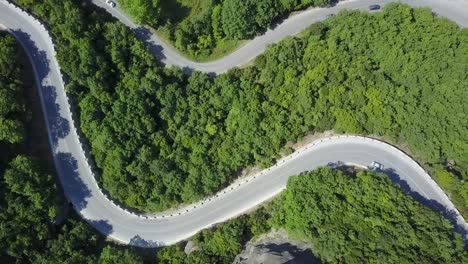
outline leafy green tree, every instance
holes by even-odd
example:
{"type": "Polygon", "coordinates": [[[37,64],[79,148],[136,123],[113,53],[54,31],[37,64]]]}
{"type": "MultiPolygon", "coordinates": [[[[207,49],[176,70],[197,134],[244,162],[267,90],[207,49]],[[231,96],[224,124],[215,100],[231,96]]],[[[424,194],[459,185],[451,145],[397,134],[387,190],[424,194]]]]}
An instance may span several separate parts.
{"type": "Polygon", "coordinates": [[[18,52],[15,41],[13,37],[0,32],[0,141],[8,142],[12,144],[20,143],[24,141],[25,133],[24,121],[28,118],[28,114],[25,108],[23,97],[22,85],[22,81],[20,77],[20,65],[18,52]],[[11,67],[11,61],[16,61],[15,65],[11,67]]]}
{"type": "Polygon", "coordinates": [[[186,263],[187,257],[183,250],[179,245],[173,245],[175,246],[171,246],[165,247],[159,251],[158,250],[157,257],[158,263],[177,264],[179,264],[186,263]]]}
{"type": "Polygon", "coordinates": [[[264,29],[269,27],[272,23],[282,12],[281,6],[279,1],[277,0],[262,0],[258,1],[255,1],[256,9],[256,17],[255,15],[256,22],[260,28],[264,29]]]}
{"type": "Polygon", "coordinates": [[[255,7],[254,3],[250,0],[225,0],[222,4],[222,12],[221,10],[223,32],[228,38],[233,39],[242,39],[247,38],[253,36],[256,30],[255,11],[255,7]]]}
{"type": "Polygon", "coordinates": [[[420,204],[402,191],[400,187],[393,184],[387,175],[381,173],[363,172],[358,172],[356,176],[346,175],[340,171],[323,168],[312,172],[290,178],[285,192],[277,199],[271,222],[276,227],[283,227],[295,238],[310,241],[313,245],[314,253],[326,262],[346,261],[379,261],[383,258],[388,262],[406,262],[463,263],[468,260],[468,253],[463,249],[464,245],[462,235],[453,232],[453,225],[439,213],[432,210],[420,204]]]}
{"type": "Polygon", "coordinates": [[[105,246],[101,252],[98,264],[134,264],[143,263],[143,259],[138,255],[132,251],[127,249],[120,249],[110,246],[105,246]]]}
{"type": "Polygon", "coordinates": [[[192,250],[187,256],[183,249],[183,242],[177,245],[166,247],[157,253],[157,260],[161,263],[232,263],[236,255],[240,253],[246,242],[269,230],[268,222],[269,214],[267,214],[265,209],[261,208],[250,215],[243,215],[235,219],[230,220],[226,223],[220,224],[211,229],[204,230],[199,233],[193,238],[192,243],[194,243],[192,250]]]}
{"type": "Polygon", "coordinates": [[[4,174],[4,180],[10,191],[26,198],[31,203],[34,208],[39,209],[46,210],[48,217],[52,219],[57,215],[58,208],[57,201],[56,184],[54,179],[49,175],[44,175],[41,171],[39,163],[35,160],[31,158],[23,156],[18,156],[10,162],[7,169],[4,174]]]}
{"type": "Polygon", "coordinates": [[[221,12],[222,8],[221,4],[219,4],[215,6],[214,5],[211,18],[212,24],[213,34],[215,39],[218,40],[222,39],[222,38],[224,35],[222,27],[222,17],[221,12]]]}
{"type": "Polygon", "coordinates": [[[148,24],[157,25],[159,21],[161,8],[160,5],[160,0],[119,0],[118,2],[125,11],[128,12],[137,23],[144,23],[148,24]]]}

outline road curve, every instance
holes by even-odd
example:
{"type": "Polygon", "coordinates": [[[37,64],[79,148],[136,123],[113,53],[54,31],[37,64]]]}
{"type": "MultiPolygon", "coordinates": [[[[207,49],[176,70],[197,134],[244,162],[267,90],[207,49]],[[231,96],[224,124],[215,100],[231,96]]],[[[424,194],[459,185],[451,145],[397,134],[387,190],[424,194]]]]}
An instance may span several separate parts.
{"type": "MultiPolygon", "coordinates": [[[[135,29],[136,35],[150,47],[154,55],[167,65],[182,67],[187,72],[194,70],[212,73],[222,73],[234,67],[240,67],[246,64],[259,55],[262,54],[268,45],[278,42],[288,36],[295,35],[302,31],[312,24],[325,19],[328,14],[335,14],[342,9],[355,9],[368,10],[369,5],[378,3],[382,5],[392,2],[397,2],[394,0],[347,0],[337,3],[336,6],[329,8],[315,8],[304,11],[292,16],[284,21],[273,30],[269,30],[262,35],[256,37],[232,53],[220,59],[208,62],[201,63],[190,60],[182,55],[156,35],[151,33],[135,23],[117,7],[113,8],[106,4],[104,0],[91,0],[94,4],[103,8],[130,28],[135,29]]],[[[447,17],[455,21],[462,27],[468,27],[468,0],[400,0],[400,2],[409,4],[414,7],[429,6],[440,16],[447,17]]]]}
{"type": "Polygon", "coordinates": [[[77,132],[57,61],[53,43],[46,29],[33,18],[4,0],[0,0],[0,23],[12,33],[24,47],[33,65],[46,121],[49,139],[57,172],[67,197],[81,216],[102,233],[117,241],[143,247],[151,247],[172,244],[189,237],[202,229],[236,216],[275,196],[285,188],[288,177],[293,175],[338,161],[357,165],[368,166],[373,160],[382,163],[395,180],[399,180],[421,201],[437,208],[445,208],[462,231],[468,231],[468,225],[442,190],[420,166],[406,154],[387,144],[373,139],[355,136],[340,136],[314,142],[298,150],[274,166],[246,179],[241,179],[216,195],[206,200],[174,212],[166,212],[153,216],[137,215],[123,209],[108,199],[98,186],[82,146],[77,132]]]}

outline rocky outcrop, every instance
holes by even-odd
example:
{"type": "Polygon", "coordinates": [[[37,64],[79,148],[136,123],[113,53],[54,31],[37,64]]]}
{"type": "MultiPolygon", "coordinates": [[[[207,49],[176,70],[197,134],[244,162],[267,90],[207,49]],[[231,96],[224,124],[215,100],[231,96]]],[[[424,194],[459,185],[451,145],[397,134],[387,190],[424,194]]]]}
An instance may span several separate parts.
{"type": "Polygon", "coordinates": [[[296,263],[321,263],[312,253],[311,246],[307,243],[299,241],[291,241],[285,231],[273,231],[261,236],[254,241],[251,241],[247,243],[245,248],[242,253],[237,256],[234,261],[235,264],[278,264],[287,263],[291,264],[296,263]]]}

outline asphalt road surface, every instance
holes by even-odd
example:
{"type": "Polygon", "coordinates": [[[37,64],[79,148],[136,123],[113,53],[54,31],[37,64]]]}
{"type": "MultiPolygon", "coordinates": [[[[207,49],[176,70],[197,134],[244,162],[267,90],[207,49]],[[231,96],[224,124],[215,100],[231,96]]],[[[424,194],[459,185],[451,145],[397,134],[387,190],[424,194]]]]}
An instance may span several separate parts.
{"type": "MultiPolygon", "coordinates": [[[[458,226],[462,232],[468,231],[468,226],[449,199],[440,188],[422,168],[406,154],[391,146],[382,142],[368,138],[349,136],[336,137],[312,143],[296,152],[276,165],[249,178],[241,179],[211,198],[175,211],[148,216],[135,214],[123,209],[107,198],[97,184],[73,121],[73,117],[64,88],[59,66],[55,58],[54,45],[46,29],[36,20],[4,0],[0,0],[0,24],[9,30],[22,44],[33,64],[48,131],[49,138],[57,171],[67,197],[81,216],[102,233],[120,242],[145,247],[152,247],[172,244],[191,236],[200,230],[243,213],[276,195],[285,188],[288,177],[317,167],[339,162],[368,167],[374,160],[382,163],[393,180],[400,182],[411,195],[427,205],[444,211],[458,226]]],[[[241,66],[262,52],[267,44],[275,42],[287,35],[295,34],[308,25],[324,18],[326,14],[333,13],[342,8],[366,8],[370,3],[381,2],[361,0],[343,3],[329,9],[317,9],[305,12],[290,18],[274,30],[256,38],[234,53],[217,61],[203,64],[191,62],[164,45],[160,50],[165,57],[164,63],[200,70],[219,73],[236,66],[241,66]]],[[[438,14],[449,17],[462,26],[468,25],[468,4],[465,0],[443,1],[428,0],[418,1],[418,5],[431,5],[438,14]]],[[[133,24],[119,13],[115,13],[127,24],[133,24]]],[[[156,36],[151,36],[151,40],[158,40],[156,36]]],[[[403,1],[411,3],[416,1],[403,1]]]]}
{"type": "MultiPolygon", "coordinates": [[[[327,15],[334,14],[344,9],[353,9],[368,10],[370,4],[379,4],[383,7],[386,3],[395,2],[391,0],[354,0],[342,1],[330,8],[316,8],[301,12],[289,18],[279,25],[273,30],[269,30],[264,34],[253,39],[234,52],[220,59],[214,61],[203,63],[194,62],[183,56],[159,37],[143,27],[132,22],[133,21],[118,8],[120,7],[113,8],[106,4],[104,0],[90,0],[95,4],[105,9],[123,23],[137,32],[137,36],[149,46],[156,57],[161,60],[167,65],[172,65],[180,67],[189,72],[194,70],[212,73],[222,73],[234,67],[240,67],[246,64],[253,59],[264,52],[268,45],[281,41],[285,37],[298,34],[312,24],[325,19],[327,15]]],[[[468,27],[468,0],[403,0],[399,2],[407,3],[414,7],[423,6],[430,6],[439,16],[448,17],[464,27],[468,27]]]]}

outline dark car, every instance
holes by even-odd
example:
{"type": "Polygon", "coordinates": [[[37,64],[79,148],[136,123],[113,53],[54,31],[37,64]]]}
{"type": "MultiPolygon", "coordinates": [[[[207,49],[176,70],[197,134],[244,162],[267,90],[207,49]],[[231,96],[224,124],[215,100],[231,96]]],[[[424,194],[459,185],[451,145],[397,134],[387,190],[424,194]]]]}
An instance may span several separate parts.
{"type": "Polygon", "coordinates": [[[370,5],[369,8],[369,10],[373,11],[374,10],[379,10],[381,8],[380,5],[370,5]]]}
{"type": "Polygon", "coordinates": [[[116,3],[115,2],[111,0],[107,0],[106,3],[110,6],[114,8],[116,7],[116,3]]]}

